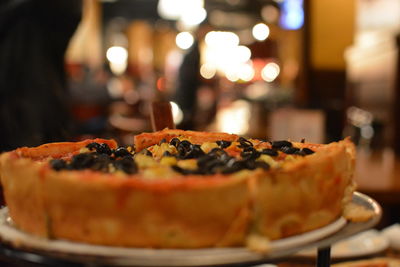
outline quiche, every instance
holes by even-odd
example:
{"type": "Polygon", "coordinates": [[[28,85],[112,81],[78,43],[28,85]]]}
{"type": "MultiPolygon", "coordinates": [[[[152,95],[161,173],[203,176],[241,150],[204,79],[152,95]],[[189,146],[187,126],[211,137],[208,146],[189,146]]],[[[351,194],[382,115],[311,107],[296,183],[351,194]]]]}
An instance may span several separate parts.
{"type": "Polygon", "coordinates": [[[19,229],[38,236],[102,245],[155,248],[194,248],[243,246],[249,243],[249,238],[257,236],[270,240],[285,238],[325,226],[341,216],[344,206],[350,202],[353,190],[354,146],[348,139],[328,144],[315,144],[285,140],[271,141],[248,139],[234,134],[188,131],[173,129],[165,129],[161,131],[136,135],[131,146],[120,146],[113,140],[93,139],[76,142],[50,143],[35,147],[23,147],[0,155],[0,176],[10,216],[19,229]]]}

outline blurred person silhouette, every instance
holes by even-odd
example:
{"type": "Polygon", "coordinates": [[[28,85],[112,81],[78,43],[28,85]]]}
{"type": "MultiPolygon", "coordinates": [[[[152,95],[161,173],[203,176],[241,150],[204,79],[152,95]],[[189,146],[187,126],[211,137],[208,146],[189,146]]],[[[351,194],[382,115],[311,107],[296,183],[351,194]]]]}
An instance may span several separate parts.
{"type": "MultiPolygon", "coordinates": [[[[215,29],[206,21],[199,25],[197,29],[193,31],[194,42],[184,55],[177,74],[177,86],[173,99],[183,111],[183,120],[177,127],[181,129],[197,129],[199,125],[198,118],[209,115],[203,114],[197,114],[201,109],[199,109],[199,102],[198,100],[200,88],[203,84],[203,80],[200,74],[202,45],[208,32],[212,31],[215,29]]],[[[204,117],[200,120],[204,121],[204,117]]]]}
{"type": "Polygon", "coordinates": [[[183,113],[183,118],[182,122],[178,126],[178,128],[189,130],[195,128],[195,116],[197,100],[197,92],[199,87],[201,83],[200,76],[200,56],[199,41],[195,40],[193,44],[188,51],[184,56],[178,72],[177,87],[174,99],[178,106],[182,109],[183,113]]]}
{"type": "Polygon", "coordinates": [[[73,125],[69,110],[64,57],[68,44],[80,21],[82,12],[82,0],[2,0],[0,4],[0,123],[1,127],[0,134],[0,151],[11,150],[21,146],[33,146],[48,142],[63,141],[72,137],[73,125]]]}

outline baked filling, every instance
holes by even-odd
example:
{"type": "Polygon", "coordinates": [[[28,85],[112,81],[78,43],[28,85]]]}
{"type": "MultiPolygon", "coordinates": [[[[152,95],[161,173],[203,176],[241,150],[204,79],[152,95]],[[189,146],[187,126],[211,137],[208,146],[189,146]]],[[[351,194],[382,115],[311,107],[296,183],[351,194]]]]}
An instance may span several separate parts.
{"type": "Polygon", "coordinates": [[[113,173],[131,174],[142,173],[147,177],[153,177],[163,172],[168,178],[168,174],[196,175],[223,174],[230,174],[245,170],[279,168],[283,162],[295,160],[314,153],[313,149],[302,146],[304,144],[287,141],[264,141],[248,139],[241,137],[234,141],[219,140],[215,142],[205,142],[201,145],[192,143],[184,137],[175,137],[168,141],[164,138],[158,144],[150,146],[140,151],[135,151],[132,146],[111,149],[107,144],[94,142],[81,149],[78,153],[69,158],[50,159],[50,165],[55,171],[66,170],[77,170],[90,169],[94,171],[113,173]]]}

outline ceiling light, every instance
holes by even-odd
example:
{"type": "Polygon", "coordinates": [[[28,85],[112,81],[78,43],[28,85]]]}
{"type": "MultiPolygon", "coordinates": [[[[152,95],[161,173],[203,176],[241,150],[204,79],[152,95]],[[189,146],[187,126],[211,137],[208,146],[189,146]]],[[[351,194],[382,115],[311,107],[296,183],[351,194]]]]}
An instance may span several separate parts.
{"type": "Polygon", "coordinates": [[[273,62],[269,62],[271,63],[266,64],[264,68],[262,69],[261,74],[262,77],[264,81],[270,82],[274,81],[276,79],[280,72],[280,68],[279,65],[273,62]]]}
{"type": "Polygon", "coordinates": [[[254,38],[259,41],[263,41],[268,38],[270,32],[269,28],[266,24],[262,23],[258,23],[260,24],[257,24],[253,27],[252,32],[254,38]]]}
{"type": "Polygon", "coordinates": [[[194,39],[193,35],[188,32],[182,32],[178,34],[177,33],[176,40],[176,45],[180,48],[185,50],[190,48],[193,44],[194,43],[194,39]]]}

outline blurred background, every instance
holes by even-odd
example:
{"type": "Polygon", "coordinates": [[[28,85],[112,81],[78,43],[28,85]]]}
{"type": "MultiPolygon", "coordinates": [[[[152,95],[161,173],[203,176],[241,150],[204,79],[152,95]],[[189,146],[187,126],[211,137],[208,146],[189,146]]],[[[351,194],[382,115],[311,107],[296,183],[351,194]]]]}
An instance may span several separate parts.
{"type": "MultiPolygon", "coordinates": [[[[67,18],[80,13],[74,30],[68,35],[63,27],[55,25],[55,32],[68,36],[64,53],[65,87],[65,102],[74,126],[68,129],[69,138],[76,139],[91,137],[113,137],[124,143],[131,143],[132,135],[144,131],[151,131],[150,118],[150,103],[155,100],[171,101],[176,128],[230,132],[262,139],[290,139],[297,141],[303,138],[310,142],[331,142],[350,135],[359,146],[367,149],[388,147],[400,152],[400,143],[396,141],[400,128],[400,118],[396,116],[400,89],[398,79],[398,32],[400,28],[400,2],[394,0],[150,0],[74,0],[75,4],[70,13],[62,14],[67,18]]],[[[41,6],[37,13],[55,13],[46,25],[61,19],[62,3],[41,6]]],[[[24,2],[36,2],[35,1],[9,1],[2,6],[18,12],[24,2]]],[[[12,22],[3,20],[3,28],[11,28],[12,22]]],[[[54,139],[50,136],[36,140],[43,142],[54,139]]],[[[29,8],[25,8],[25,14],[36,12],[29,8]]]]}
{"type": "Polygon", "coordinates": [[[399,96],[397,34],[400,28],[400,2],[393,0],[252,0],[84,0],[81,21],[69,44],[65,57],[73,114],[78,126],[78,135],[113,135],[129,143],[132,134],[150,130],[149,103],[156,99],[172,101],[174,118],[177,128],[231,132],[253,137],[272,139],[289,138],[293,140],[305,139],[312,142],[330,142],[350,135],[360,146],[400,148],[396,138],[400,125],[400,120],[396,113],[396,100],[399,96]]]}

